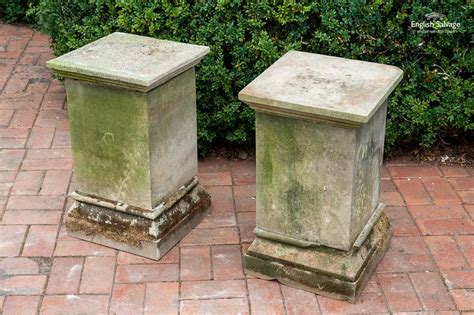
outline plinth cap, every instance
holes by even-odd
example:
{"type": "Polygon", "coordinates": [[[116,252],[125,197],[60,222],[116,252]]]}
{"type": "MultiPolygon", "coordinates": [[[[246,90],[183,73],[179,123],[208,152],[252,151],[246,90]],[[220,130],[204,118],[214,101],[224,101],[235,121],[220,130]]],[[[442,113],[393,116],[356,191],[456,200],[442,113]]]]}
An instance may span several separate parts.
{"type": "Polygon", "coordinates": [[[305,118],[352,126],[356,126],[368,122],[377,109],[381,106],[400,81],[403,75],[403,71],[393,66],[310,53],[291,51],[283,56],[243,89],[239,94],[239,99],[258,111],[293,117],[305,118]]]}
{"type": "Polygon", "coordinates": [[[65,77],[111,85],[142,91],[147,91],[163,83],[194,66],[209,52],[209,47],[156,39],[148,37],[116,32],[47,62],[48,67],[65,77]]]}

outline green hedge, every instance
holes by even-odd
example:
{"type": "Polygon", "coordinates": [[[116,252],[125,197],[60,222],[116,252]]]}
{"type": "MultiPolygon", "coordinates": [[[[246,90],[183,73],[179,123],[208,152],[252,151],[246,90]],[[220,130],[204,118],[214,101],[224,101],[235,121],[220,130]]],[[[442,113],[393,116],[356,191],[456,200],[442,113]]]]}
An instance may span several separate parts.
{"type": "Polygon", "coordinates": [[[424,147],[428,147],[439,139],[450,139],[471,134],[474,127],[472,116],[474,110],[472,73],[474,62],[473,52],[469,49],[473,31],[473,6],[467,1],[293,1],[217,0],[187,1],[103,0],[39,0],[39,4],[30,12],[42,29],[52,36],[55,55],[60,55],[114,31],[120,31],[210,46],[212,51],[197,68],[199,145],[202,154],[213,144],[231,143],[240,144],[252,141],[254,132],[254,114],[248,107],[237,100],[237,94],[242,88],[287,51],[293,49],[394,65],[404,69],[405,77],[390,99],[386,137],[386,147],[388,151],[405,142],[415,142],[424,147]],[[431,11],[443,14],[442,22],[461,22],[461,27],[454,32],[419,32],[412,26],[412,22],[424,22],[431,11]]]}

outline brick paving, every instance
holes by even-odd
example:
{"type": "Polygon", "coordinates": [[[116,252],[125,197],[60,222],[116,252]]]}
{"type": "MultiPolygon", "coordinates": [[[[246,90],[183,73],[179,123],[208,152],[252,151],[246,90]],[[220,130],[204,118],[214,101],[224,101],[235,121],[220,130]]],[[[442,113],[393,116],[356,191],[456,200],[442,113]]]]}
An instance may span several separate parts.
{"type": "Polygon", "coordinates": [[[427,312],[442,311],[474,311],[474,170],[468,168],[406,163],[400,160],[385,162],[382,174],[382,200],[388,204],[387,213],[393,225],[394,235],[391,246],[356,305],[339,301],[243,275],[241,256],[253,238],[252,231],[255,225],[255,161],[228,161],[216,158],[203,160],[199,162],[200,179],[212,195],[212,210],[210,215],[159,262],[154,261],[69,237],[61,224],[64,212],[72,203],[66,196],[73,189],[72,168],[64,87],[45,67],[45,61],[52,58],[47,37],[24,26],[0,24],[0,314],[74,314],[170,314],[231,313],[278,314],[427,312]]]}

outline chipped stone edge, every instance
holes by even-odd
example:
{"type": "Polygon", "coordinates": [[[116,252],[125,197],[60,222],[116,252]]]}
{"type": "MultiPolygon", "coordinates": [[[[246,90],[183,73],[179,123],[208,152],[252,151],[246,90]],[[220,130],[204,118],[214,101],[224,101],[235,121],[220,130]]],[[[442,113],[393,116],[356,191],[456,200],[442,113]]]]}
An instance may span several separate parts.
{"type": "Polygon", "coordinates": [[[403,71],[397,67],[389,65],[384,66],[396,68],[399,73],[387,86],[383,94],[368,115],[361,115],[322,108],[309,106],[253,95],[246,92],[247,88],[253,83],[251,82],[238,93],[238,99],[247,104],[256,111],[287,117],[313,120],[321,123],[325,123],[347,128],[355,128],[368,122],[382,104],[387,100],[389,96],[398,85],[403,77],[403,71]]]}
{"type": "Polygon", "coordinates": [[[166,198],[153,209],[147,209],[115,201],[105,199],[100,197],[88,195],[75,191],[70,194],[70,197],[77,201],[111,209],[153,220],[160,216],[165,211],[170,208],[190,191],[198,184],[198,178],[195,176],[186,184],[182,186],[174,193],[166,198]]]}
{"type": "MultiPolygon", "coordinates": [[[[244,270],[245,274],[266,280],[276,280],[281,283],[295,288],[340,300],[346,300],[352,303],[355,303],[375,270],[378,264],[385,254],[389,247],[392,234],[392,230],[389,222],[387,216],[381,216],[375,226],[380,226],[382,234],[377,241],[374,228],[362,245],[371,249],[370,254],[366,256],[363,264],[353,278],[349,278],[345,276],[328,273],[323,270],[315,269],[311,271],[298,267],[298,262],[283,260],[278,257],[278,253],[273,257],[262,257],[256,252],[252,253],[252,244],[244,257],[244,270]]],[[[325,255],[325,251],[338,252],[343,257],[350,255],[358,255],[359,251],[356,249],[349,252],[343,251],[335,251],[328,248],[326,249],[313,249],[320,255],[325,255]]],[[[339,267],[345,268],[344,264],[339,267]]]]}

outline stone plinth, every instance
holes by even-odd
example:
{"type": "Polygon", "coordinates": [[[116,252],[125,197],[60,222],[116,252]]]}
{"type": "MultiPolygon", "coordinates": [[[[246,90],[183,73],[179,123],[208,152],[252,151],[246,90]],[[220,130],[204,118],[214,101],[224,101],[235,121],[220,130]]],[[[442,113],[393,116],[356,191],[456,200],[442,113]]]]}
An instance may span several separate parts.
{"type": "Polygon", "coordinates": [[[383,157],[384,135],[387,97],[402,79],[402,71],[396,67],[327,56],[292,51],[287,53],[240,92],[238,98],[256,110],[257,186],[257,216],[256,238],[245,256],[245,269],[248,274],[267,279],[277,279],[283,283],[340,299],[355,300],[387,248],[391,234],[389,222],[383,213],[385,205],[379,202],[380,172],[383,157]]]}
{"type": "Polygon", "coordinates": [[[197,181],[197,143],[195,77],[194,67],[209,51],[208,47],[180,43],[121,33],[114,33],[81,48],[48,62],[48,66],[64,77],[67,94],[74,168],[75,191],[71,196],[77,201],[67,213],[66,226],[69,234],[83,239],[151,258],[159,259],[203,218],[210,204],[210,196],[197,181]]]}

